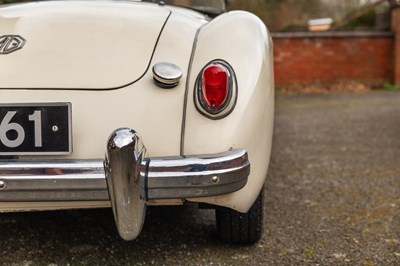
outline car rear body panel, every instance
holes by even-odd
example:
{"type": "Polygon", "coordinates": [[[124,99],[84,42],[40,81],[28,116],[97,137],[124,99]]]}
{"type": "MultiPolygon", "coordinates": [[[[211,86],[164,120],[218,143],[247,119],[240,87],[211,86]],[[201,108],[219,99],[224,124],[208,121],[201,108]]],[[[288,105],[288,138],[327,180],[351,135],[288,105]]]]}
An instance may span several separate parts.
{"type": "MultiPolygon", "coordinates": [[[[0,86],[1,103],[5,104],[70,102],[72,106],[72,131],[73,151],[70,156],[58,156],[59,159],[96,159],[104,157],[106,141],[109,135],[117,128],[126,127],[135,129],[144,139],[149,155],[158,156],[179,155],[184,101],[187,72],[197,29],[207,22],[198,15],[194,18],[191,11],[186,13],[182,10],[171,14],[170,8],[144,3],[123,3],[113,4],[100,2],[100,8],[93,6],[88,2],[75,2],[75,4],[64,3],[67,10],[81,13],[86,11],[90,14],[100,11],[105,13],[121,11],[123,16],[137,15],[120,22],[116,19],[122,15],[114,16],[114,20],[109,23],[100,20],[100,14],[92,15],[99,20],[91,21],[100,28],[92,34],[96,38],[108,32],[112,33],[113,29],[120,30],[122,39],[105,42],[95,48],[82,47],[79,55],[69,58],[61,52],[67,47],[60,47],[40,38],[34,34],[50,36],[51,25],[44,29],[31,32],[28,24],[23,23],[23,27],[18,27],[6,33],[20,35],[26,37],[27,43],[23,49],[7,55],[1,55],[0,70],[1,79],[0,86]],[[159,62],[170,62],[180,67],[184,73],[177,87],[167,90],[157,87],[153,81],[152,66],[159,62]],[[121,50],[114,51],[111,44],[127,41],[135,43],[121,50]],[[42,44],[43,54],[38,47],[31,51],[28,44],[36,41],[42,44]],[[57,59],[62,70],[57,69],[49,62],[57,59]],[[153,30],[149,33],[146,25],[153,25],[153,30]],[[115,66],[108,63],[117,57],[115,66]],[[91,60],[95,60],[90,66],[84,65],[91,60]],[[101,70],[95,67],[104,63],[101,70]],[[118,24],[130,24],[122,28],[118,24]],[[144,16],[137,22],[137,16],[144,16]],[[131,33],[131,26],[137,30],[131,33]],[[38,72],[36,68],[45,68],[38,72]]],[[[7,12],[0,13],[0,20],[10,17],[16,17],[21,13],[22,20],[29,16],[29,21],[43,18],[36,18],[40,12],[52,16],[44,11],[30,13],[31,5],[48,6],[51,11],[55,3],[33,3],[20,6],[12,6],[5,8],[7,12]]],[[[74,26],[74,13],[62,12],[65,26],[70,23],[74,26]]],[[[83,34],[69,31],[57,34],[77,36],[83,34]]],[[[42,157],[32,156],[20,158],[29,158],[38,159],[42,157]]],[[[80,28],[76,28],[76,32],[81,32],[80,28]]],[[[87,27],[81,31],[86,32],[87,27]]]]}
{"type": "MultiPolygon", "coordinates": [[[[74,11],[53,20],[62,23],[62,33],[52,29],[40,16],[29,17],[30,23],[24,23],[24,15],[18,22],[18,15],[4,15],[8,8],[16,12],[37,3],[5,7],[5,13],[0,12],[0,21],[11,20],[0,27],[7,34],[21,35],[27,40],[23,48],[7,55],[1,55],[0,70],[0,101],[5,104],[67,102],[72,105],[72,131],[73,151],[71,155],[54,157],[38,156],[22,156],[18,159],[59,159],[70,160],[103,159],[108,136],[117,128],[132,128],[141,136],[149,157],[178,156],[219,153],[241,148],[248,151],[251,170],[247,184],[243,189],[226,195],[201,198],[189,198],[188,200],[227,207],[243,212],[248,210],[261,190],[266,176],[271,148],[273,119],[274,98],[271,37],[260,20],[247,12],[230,12],[220,16],[208,23],[204,16],[183,9],[136,2],[100,2],[100,14],[96,13],[89,2],[73,2],[74,11]],[[205,65],[216,58],[229,63],[235,71],[238,87],[238,98],[235,109],[228,117],[220,120],[212,120],[201,115],[195,108],[193,99],[196,77],[205,65]],[[178,85],[171,89],[159,88],[153,81],[152,66],[160,62],[174,63],[182,70],[183,75],[178,85]],[[82,24],[74,16],[86,11],[95,19],[82,24]],[[67,38],[68,34],[78,39],[83,36],[84,42],[77,43],[67,38]],[[68,52],[68,47],[73,47],[77,53],[68,52]],[[96,41],[90,44],[91,32],[96,41]],[[44,25],[43,33],[37,25],[44,25]],[[91,29],[92,22],[98,26],[91,29]],[[121,13],[124,21],[118,19],[121,13]],[[67,25],[74,26],[70,31],[67,25]]],[[[35,205],[29,202],[26,210],[60,208],[60,203],[39,202],[35,205]]],[[[70,207],[95,207],[109,205],[109,201],[98,204],[71,203],[70,207]]],[[[0,203],[0,210],[13,210],[13,203],[0,203]]],[[[15,209],[22,210],[23,203],[15,203],[15,209]]],[[[168,200],[157,200],[157,204],[172,203],[168,200]]],[[[50,8],[55,3],[40,3],[50,8]]],[[[62,2],[67,9],[70,4],[62,2]]],[[[187,199],[177,199],[176,203],[187,199]]]]}
{"type": "Polygon", "coordinates": [[[170,10],[154,5],[139,3],[118,3],[93,1],[69,2],[44,2],[13,6],[0,7],[0,34],[21,36],[25,41],[24,47],[1,57],[0,64],[0,88],[63,89],[111,89],[125,86],[139,79],[148,69],[153,52],[162,29],[170,14],[170,10]]]}

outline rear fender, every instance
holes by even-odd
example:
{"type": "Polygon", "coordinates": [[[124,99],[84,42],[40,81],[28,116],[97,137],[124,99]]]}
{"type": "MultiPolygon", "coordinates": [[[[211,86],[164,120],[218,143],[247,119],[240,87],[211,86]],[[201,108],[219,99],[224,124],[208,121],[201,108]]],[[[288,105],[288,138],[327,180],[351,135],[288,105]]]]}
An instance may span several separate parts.
{"type": "Polygon", "coordinates": [[[248,182],[244,188],[237,192],[222,196],[199,199],[190,199],[191,201],[202,202],[231,208],[246,213],[253,203],[263,186],[268,168],[272,139],[274,100],[272,39],[264,24],[255,16],[243,11],[235,11],[221,15],[200,29],[194,51],[188,83],[187,102],[184,132],[183,137],[183,154],[210,153],[225,151],[242,147],[248,151],[251,165],[251,170],[248,182]],[[232,113],[223,119],[212,120],[200,114],[196,109],[193,99],[197,75],[205,65],[214,59],[220,59],[230,63],[236,75],[238,88],[238,97],[236,105],[232,113]]]}

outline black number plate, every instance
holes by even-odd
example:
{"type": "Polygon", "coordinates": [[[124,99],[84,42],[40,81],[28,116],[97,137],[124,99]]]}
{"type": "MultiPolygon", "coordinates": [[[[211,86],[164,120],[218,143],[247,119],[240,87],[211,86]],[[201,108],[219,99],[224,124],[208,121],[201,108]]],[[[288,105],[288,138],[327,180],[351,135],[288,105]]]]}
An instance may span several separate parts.
{"type": "Polygon", "coordinates": [[[72,153],[71,126],[71,103],[46,103],[44,104],[0,104],[0,155],[63,155],[72,153]]]}

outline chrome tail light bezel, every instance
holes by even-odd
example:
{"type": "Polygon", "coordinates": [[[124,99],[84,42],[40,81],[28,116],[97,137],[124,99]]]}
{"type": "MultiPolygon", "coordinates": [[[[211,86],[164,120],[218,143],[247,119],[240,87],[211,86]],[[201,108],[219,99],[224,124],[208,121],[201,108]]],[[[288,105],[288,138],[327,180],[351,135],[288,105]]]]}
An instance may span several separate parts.
{"type": "Polygon", "coordinates": [[[219,59],[215,59],[206,64],[201,70],[198,75],[196,79],[194,93],[194,101],[196,109],[204,116],[210,119],[216,120],[224,118],[228,116],[234,109],[236,105],[238,94],[238,89],[236,77],[235,73],[232,67],[229,63],[224,60],[219,59]],[[217,65],[221,66],[227,70],[227,80],[228,88],[227,96],[224,102],[220,107],[216,108],[212,108],[208,106],[204,98],[202,84],[202,79],[204,71],[210,66],[217,65]]]}

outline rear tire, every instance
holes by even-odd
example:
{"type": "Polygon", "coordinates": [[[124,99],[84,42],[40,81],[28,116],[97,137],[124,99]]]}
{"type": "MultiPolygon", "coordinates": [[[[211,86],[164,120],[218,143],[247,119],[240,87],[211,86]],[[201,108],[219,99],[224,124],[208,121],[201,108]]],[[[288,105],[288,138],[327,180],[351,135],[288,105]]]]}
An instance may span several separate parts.
{"type": "Polygon", "coordinates": [[[264,188],[261,192],[254,203],[247,213],[241,213],[237,211],[231,209],[225,208],[217,208],[216,213],[217,233],[220,240],[226,243],[237,244],[253,244],[260,240],[263,232],[263,223],[264,201],[264,188]]]}

